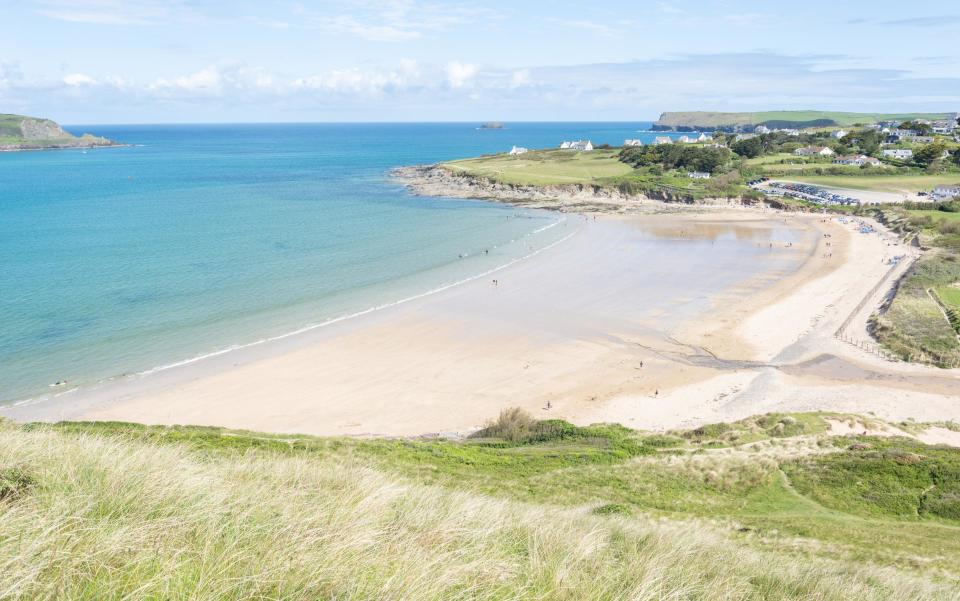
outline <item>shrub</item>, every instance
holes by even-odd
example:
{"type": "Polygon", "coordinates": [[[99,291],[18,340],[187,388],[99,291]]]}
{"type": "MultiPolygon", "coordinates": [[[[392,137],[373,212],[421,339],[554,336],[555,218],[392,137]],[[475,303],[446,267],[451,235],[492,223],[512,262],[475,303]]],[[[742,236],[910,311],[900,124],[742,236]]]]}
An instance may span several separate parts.
{"type": "Polygon", "coordinates": [[[631,515],[631,510],[627,505],[616,503],[608,503],[595,508],[592,513],[596,515],[631,515]]]}
{"type": "Polygon", "coordinates": [[[484,428],[475,433],[470,437],[483,438],[500,438],[513,442],[519,442],[529,439],[537,421],[526,411],[517,407],[513,407],[502,410],[497,419],[491,422],[484,428]]]}
{"type": "Polygon", "coordinates": [[[0,502],[14,499],[22,495],[35,484],[33,478],[23,469],[19,467],[10,467],[8,468],[0,468],[0,502]]]}

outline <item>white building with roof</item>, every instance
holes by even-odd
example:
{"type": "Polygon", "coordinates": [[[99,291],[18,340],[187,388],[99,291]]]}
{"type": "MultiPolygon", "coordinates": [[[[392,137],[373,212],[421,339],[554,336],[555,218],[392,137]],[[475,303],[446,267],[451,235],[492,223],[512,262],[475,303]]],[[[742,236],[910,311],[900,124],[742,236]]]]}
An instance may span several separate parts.
{"type": "Polygon", "coordinates": [[[833,164],[852,165],[862,166],[867,164],[876,166],[880,166],[881,162],[878,158],[862,155],[842,156],[833,160],[833,164]]]}
{"type": "Polygon", "coordinates": [[[667,136],[657,136],[654,140],[653,145],[667,144],[672,144],[674,140],[667,136]]]}
{"type": "Polygon", "coordinates": [[[796,149],[793,153],[797,156],[831,156],[835,154],[833,150],[827,147],[815,146],[810,146],[796,149]]]}
{"type": "Polygon", "coordinates": [[[643,146],[643,142],[638,139],[625,139],[623,145],[625,147],[636,147],[643,146]]]}
{"type": "Polygon", "coordinates": [[[710,179],[712,175],[708,172],[692,171],[688,172],[688,176],[692,179],[710,179]]]}
{"type": "Polygon", "coordinates": [[[530,150],[524,147],[519,147],[514,145],[508,154],[513,155],[518,155],[527,153],[530,150]]]}
{"type": "Polygon", "coordinates": [[[594,148],[590,140],[578,140],[570,142],[566,141],[561,143],[560,148],[565,150],[584,151],[592,151],[594,148]]]}
{"type": "Polygon", "coordinates": [[[909,160],[913,158],[913,150],[909,149],[885,149],[881,151],[883,157],[899,160],[909,160]]]}

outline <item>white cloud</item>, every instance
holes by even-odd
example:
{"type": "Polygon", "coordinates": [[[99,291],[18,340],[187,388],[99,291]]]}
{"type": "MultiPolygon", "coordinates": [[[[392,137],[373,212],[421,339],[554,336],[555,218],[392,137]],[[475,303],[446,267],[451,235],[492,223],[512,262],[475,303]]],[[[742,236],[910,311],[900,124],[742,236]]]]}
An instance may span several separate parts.
{"type": "Polygon", "coordinates": [[[511,77],[511,87],[522,87],[530,84],[530,71],[527,69],[520,69],[512,72],[511,77]]]}
{"type": "Polygon", "coordinates": [[[97,80],[85,74],[79,73],[75,73],[65,76],[62,80],[64,84],[74,87],[89,86],[98,84],[97,80]]]}
{"type": "Polygon", "coordinates": [[[291,87],[296,90],[319,90],[337,93],[355,93],[367,95],[376,95],[390,89],[398,90],[420,83],[421,73],[419,65],[416,61],[408,59],[400,59],[398,68],[390,70],[352,68],[336,69],[315,75],[296,79],[292,82],[291,87]]]}
{"type": "Polygon", "coordinates": [[[478,70],[475,65],[467,63],[453,62],[448,64],[446,69],[448,82],[451,88],[461,88],[470,84],[477,74],[478,70]]]}
{"type": "Polygon", "coordinates": [[[23,78],[14,64],[0,62],[0,94],[4,105],[54,115],[82,110],[99,114],[125,114],[133,120],[140,111],[167,115],[174,106],[190,104],[192,115],[204,114],[209,119],[251,119],[298,114],[300,119],[336,119],[348,114],[355,119],[448,119],[479,118],[492,113],[503,119],[644,119],[665,110],[748,110],[809,107],[827,110],[895,111],[906,110],[948,110],[960,103],[960,79],[924,77],[913,71],[848,66],[847,57],[778,55],[759,53],[693,55],[646,61],[505,69],[482,69],[467,61],[439,65],[400,59],[391,67],[344,66],[311,73],[283,73],[241,63],[221,63],[184,73],[171,73],[153,80],[131,79],[109,74],[88,75],[81,70],[50,80],[23,78]]]}

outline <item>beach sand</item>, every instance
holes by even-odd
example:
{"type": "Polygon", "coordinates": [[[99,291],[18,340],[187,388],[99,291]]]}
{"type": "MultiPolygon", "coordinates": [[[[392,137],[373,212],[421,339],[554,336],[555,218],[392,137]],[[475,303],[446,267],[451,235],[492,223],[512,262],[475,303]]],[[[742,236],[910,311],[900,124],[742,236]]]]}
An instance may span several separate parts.
{"type": "Polygon", "coordinates": [[[884,361],[836,338],[836,331],[860,332],[851,315],[869,314],[869,303],[861,304],[885,278],[897,277],[884,259],[909,251],[882,234],[857,234],[855,225],[817,216],[743,210],[717,210],[679,215],[591,218],[570,217],[570,240],[486,278],[333,326],[280,347],[218,358],[158,376],[117,383],[56,402],[20,407],[6,413],[16,419],[120,420],[154,424],[201,424],[275,432],[381,436],[471,432],[506,407],[519,406],[542,418],[562,418],[576,423],[617,422],[636,428],[665,429],[740,418],[768,411],[825,410],[866,413],[889,419],[947,420],[960,418],[960,378],[956,373],[884,361]],[[758,255],[732,256],[716,270],[698,263],[724,235],[758,248],[758,255]],[[678,263],[667,253],[651,257],[643,241],[652,236],[677,243],[678,263]],[[697,243],[699,255],[684,254],[684,243],[697,243]],[[777,238],[785,231],[792,232],[792,244],[777,238]]]}

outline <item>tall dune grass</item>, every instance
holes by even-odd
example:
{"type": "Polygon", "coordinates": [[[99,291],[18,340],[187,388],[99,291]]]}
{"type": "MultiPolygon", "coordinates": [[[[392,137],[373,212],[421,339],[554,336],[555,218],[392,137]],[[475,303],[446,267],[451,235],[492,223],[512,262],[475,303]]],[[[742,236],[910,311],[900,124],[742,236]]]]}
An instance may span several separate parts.
{"type": "Polygon", "coordinates": [[[180,599],[203,600],[272,599],[316,600],[565,599],[571,600],[720,599],[956,599],[948,589],[895,570],[850,565],[742,547],[718,532],[689,524],[592,517],[588,509],[566,511],[404,483],[356,464],[306,456],[280,456],[254,452],[238,456],[207,456],[176,446],[41,430],[29,431],[0,423],[0,470],[18,474],[16,490],[0,500],[0,600],[68,599],[180,599]]]}

